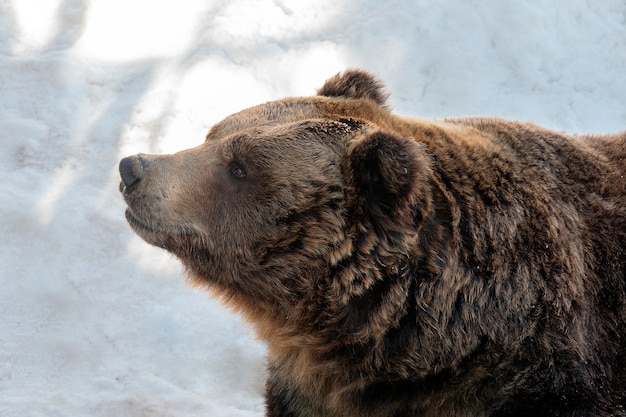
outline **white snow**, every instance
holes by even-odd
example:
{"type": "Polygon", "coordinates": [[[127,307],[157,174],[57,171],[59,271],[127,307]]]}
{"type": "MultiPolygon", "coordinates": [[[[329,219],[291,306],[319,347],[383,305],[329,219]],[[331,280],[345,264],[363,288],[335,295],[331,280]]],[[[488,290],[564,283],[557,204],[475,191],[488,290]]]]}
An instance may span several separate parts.
{"type": "Polygon", "coordinates": [[[118,193],[117,163],[121,157],[139,152],[171,152],[200,144],[208,128],[226,115],[252,105],[285,96],[312,94],[328,77],[348,67],[363,67],[381,76],[392,93],[391,102],[397,112],[425,117],[488,115],[527,120],[570,133],[607,133],[626,129],[626,3],[621,0],[551,2],[542,0],[514,1],[292,0],[0,0],[0,379],[0,417],[53,416],[263,416],[264,347],[255,340],[250,327],[202,292],[186,285],[177,260],[135,237],[124,220],[124,204],[118,193]]]}

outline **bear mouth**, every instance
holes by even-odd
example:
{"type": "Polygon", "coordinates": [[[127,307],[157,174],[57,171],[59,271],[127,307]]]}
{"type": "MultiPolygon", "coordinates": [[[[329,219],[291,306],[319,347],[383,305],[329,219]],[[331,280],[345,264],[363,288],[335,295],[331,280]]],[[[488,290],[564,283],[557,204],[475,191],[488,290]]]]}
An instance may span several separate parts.
{"type": "Polygon", "coordinates": [[[126,208],[125,215],[126,218],[131,227],[140,234],[144,233],[157,234],[167,233],[167,230],[154,224],[149,223],[143,220],[136,215],[130,208],[126,208]]]}
{"type": "Polygon", "coordinates": [[[163,246],[163,241],[169,238],[175,238],[179,239],[185,237],[189,238],[194,237],[198,237],[199,233],[191,227],[185,227],[180,225],[172,226],[153,222],[144,219],[139,216],[129,207],[127,207],[125,213],[126,218],[132,229],[145,240],[158,246],[163,246]]]}

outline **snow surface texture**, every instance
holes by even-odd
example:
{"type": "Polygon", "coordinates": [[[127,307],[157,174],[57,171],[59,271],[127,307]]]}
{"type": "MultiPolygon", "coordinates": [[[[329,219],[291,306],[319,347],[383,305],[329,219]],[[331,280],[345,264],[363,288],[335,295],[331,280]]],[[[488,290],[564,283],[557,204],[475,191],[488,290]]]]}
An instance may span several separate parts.
{"type": "Polygon", "coordinates": [[[172,152],[200,144],[209,127],[230,113],[265,101],[293,95],[311,95],[327,77],[349,67],[362,67],[379,75],[388,84],[395,112],[428,117],[491,115],[530,121],[572,133],[607,133],[626,129],[626,3],[621,0],[551,2],[542,0],[519,1],[283,0],[0,0],[0,279],[0,417],[108,416],[263,416],[264,347],[255,340],[250,327],[199,290],[186,286],[178,261],[134,236],[124,219],[124,204],[119,194],[117,164],[121,157],[139,152],[154,153],[172,152]]]}

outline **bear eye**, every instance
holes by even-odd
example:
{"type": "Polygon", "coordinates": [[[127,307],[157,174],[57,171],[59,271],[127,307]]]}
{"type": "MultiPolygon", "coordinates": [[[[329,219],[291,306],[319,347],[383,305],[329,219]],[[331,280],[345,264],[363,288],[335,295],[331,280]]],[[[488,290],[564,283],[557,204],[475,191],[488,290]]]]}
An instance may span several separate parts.
{"type": "Polygon", "coordinates": [[[236,162],[232,162],[230,165],[229,169],[230,173],[234,178],[241,179],[245,178],[247,175],[246,171],[242,165],[236,162]]]}

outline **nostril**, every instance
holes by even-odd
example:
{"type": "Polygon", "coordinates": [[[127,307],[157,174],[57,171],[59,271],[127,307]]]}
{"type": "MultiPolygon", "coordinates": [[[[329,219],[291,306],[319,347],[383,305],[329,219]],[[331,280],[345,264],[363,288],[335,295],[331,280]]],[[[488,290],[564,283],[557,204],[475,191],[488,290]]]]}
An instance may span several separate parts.
{"type": "Polygon", "coordinates": [[[119,170],[122,181],[123,189],[124,194],[128,194],[137,188],[144,174],[144,166],[145,164],[140,155],[123,158],[119,164],[119,170]]]}

